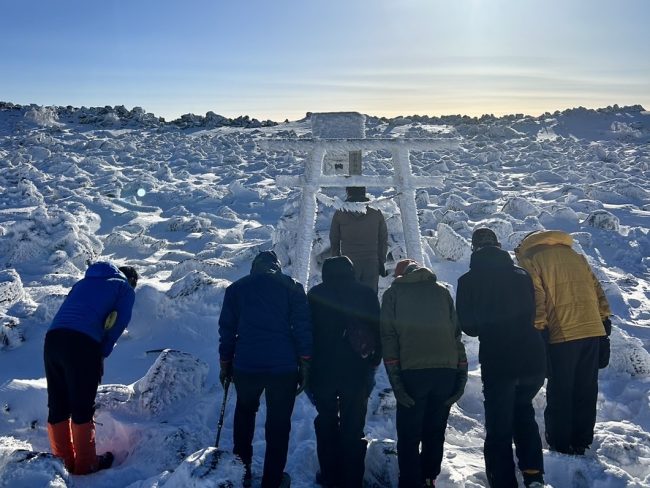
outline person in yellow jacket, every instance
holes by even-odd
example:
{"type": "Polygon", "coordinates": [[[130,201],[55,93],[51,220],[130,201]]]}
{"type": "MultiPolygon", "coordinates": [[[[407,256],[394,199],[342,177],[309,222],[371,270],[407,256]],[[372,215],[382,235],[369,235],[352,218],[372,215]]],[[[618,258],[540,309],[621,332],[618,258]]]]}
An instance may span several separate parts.
{"type": "Polygon", "coordinates": [[[611,327],[609,320],[610,308],[602,288],[592,271],[585,257],[572,249],[573,238],[565,232],[553,230],[534,232],[526,236],[514,251],[520,265],[529,272],[534,284],[536,307],[535,328],[548,331],[548,365],[547,404],[544,414],[547,441],[550,449],[561,453],[582,455],[592,442],[596,415],[596,405],[598,390],[599,347],[600,337],[605,336],[607,326],[611,327]]]}

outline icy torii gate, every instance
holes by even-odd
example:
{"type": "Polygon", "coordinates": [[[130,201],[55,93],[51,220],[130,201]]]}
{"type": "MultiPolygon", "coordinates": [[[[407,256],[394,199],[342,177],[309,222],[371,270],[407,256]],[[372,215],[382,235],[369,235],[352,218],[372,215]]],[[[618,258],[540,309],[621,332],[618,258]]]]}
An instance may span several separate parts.
{"type": "Polygon", "coordinates": [[[354,186],[377,187],[395,187],[399,193],[398,202],[401,213],[407,256],[423,264],[423,252],[421,244],[416,202],[416,192],[417,188],[435,187],[440,181],[439,177],[413,176],[409,155],[411,150],[424,151],[439,149],[457,149],[459,144],[458,139],[373,139],[350,138],[346,139],[285,139],[258,141],[259,148],[271,150],[309,152],[304,175],[298,176],[278,176],[276,180],[279,186],[297,186],[302,188],[302,196],[295,256],[292,265],[292,276],[307,287],[317,209],[317,200],[316,195],[321,187],[341,187],[354,186]],[[327,151],[365,151],[385,150],[391,152],[394,176],[334,176],[322,174],[323,162],[327,151]]]}

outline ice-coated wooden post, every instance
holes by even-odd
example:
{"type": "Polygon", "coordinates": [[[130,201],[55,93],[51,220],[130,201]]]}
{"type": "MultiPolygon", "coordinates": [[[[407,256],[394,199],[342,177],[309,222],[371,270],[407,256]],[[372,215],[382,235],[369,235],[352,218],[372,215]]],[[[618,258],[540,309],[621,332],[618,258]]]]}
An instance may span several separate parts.
{"type": "Polygon", "coordinates": [[[400,193],[398,200],[398,204],[400,209],[404,234],[407,256],[412,259],[423,265],[424,263],[417,212],[416,195],[416,188],[413,183],[412,170],[410,160],[410,152],[408,146],[399,146],[393,153],[394,168],[396,172],[397,186],[400,193]]]}
{"type": "Polygon", "coordinates": [[[326,151],[325,147],[321,145],[316,145],[310,155],[310,161],[305,170],[305,181],[302,187],[301,207],[300,211],[298,233],[296,245],[296,251],[294,255],[295,262],[292,263],[293,277],[301,283],[308,289],[309,274],[311,261],[311,254],[313,243],[313,236],[317,212],[317,205],[316,194],[319,190],[320,186],[319,181],[322,174],[323,161],[326,151]]]}

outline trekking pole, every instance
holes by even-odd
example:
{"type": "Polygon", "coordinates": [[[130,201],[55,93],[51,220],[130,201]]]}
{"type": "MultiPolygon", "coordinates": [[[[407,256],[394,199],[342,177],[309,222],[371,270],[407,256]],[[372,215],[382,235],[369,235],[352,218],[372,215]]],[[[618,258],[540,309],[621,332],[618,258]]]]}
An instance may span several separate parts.
{"type": "Polygon", "coordinates": [[[218,423],[217,433],[216,437],[215,446],[218,450],[219,445],[220,437],[223,425],[225,413],[228,391],[230,386],[231,380],[227,379],[225,383],[224,390],[224,394],[221,408],[218,423]]]}

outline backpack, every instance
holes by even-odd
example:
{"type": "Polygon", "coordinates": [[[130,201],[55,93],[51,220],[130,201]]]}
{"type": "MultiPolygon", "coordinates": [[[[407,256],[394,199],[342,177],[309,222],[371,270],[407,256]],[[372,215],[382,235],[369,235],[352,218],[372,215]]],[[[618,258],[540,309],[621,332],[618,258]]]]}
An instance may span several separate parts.
{"type": "Polygon", "coordinates": [[[368,359],[372,357],[378,349],[377,339],[375,334],[368,323],[364,320],[357,318],[358,319],[347,320],[345,326],[343,337],[346,338],[352,349],[361,359],[368,359]]]}

